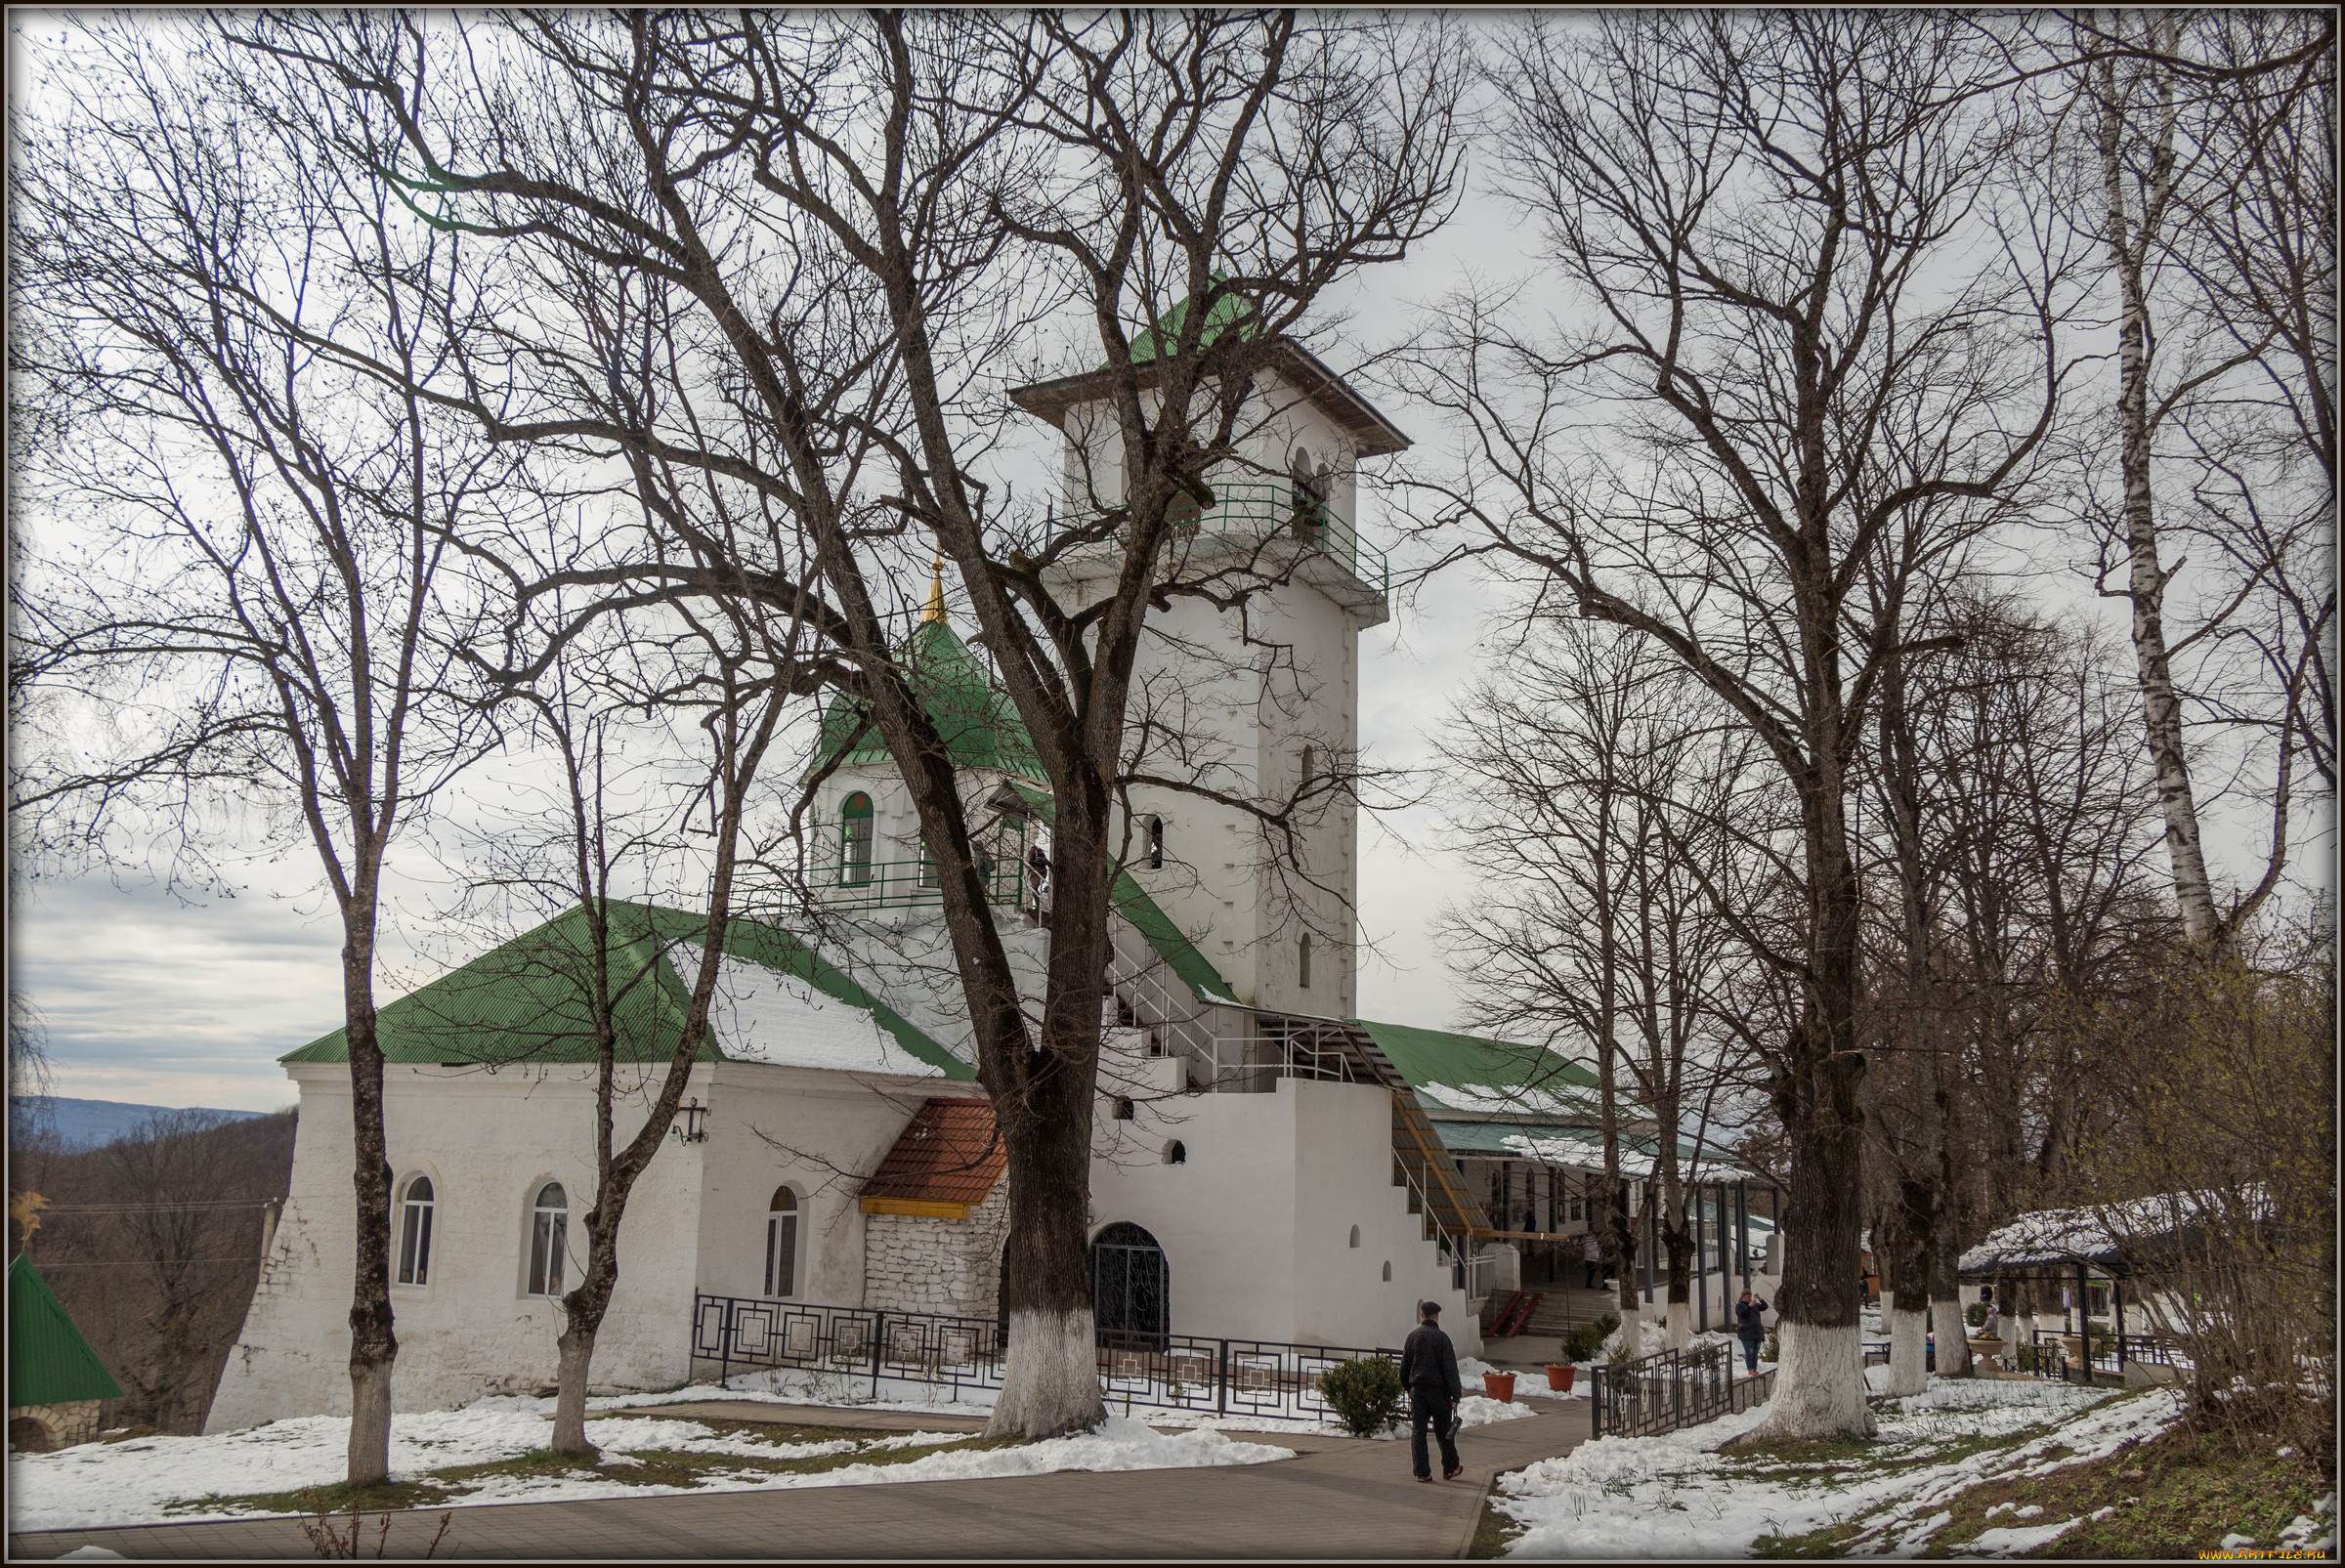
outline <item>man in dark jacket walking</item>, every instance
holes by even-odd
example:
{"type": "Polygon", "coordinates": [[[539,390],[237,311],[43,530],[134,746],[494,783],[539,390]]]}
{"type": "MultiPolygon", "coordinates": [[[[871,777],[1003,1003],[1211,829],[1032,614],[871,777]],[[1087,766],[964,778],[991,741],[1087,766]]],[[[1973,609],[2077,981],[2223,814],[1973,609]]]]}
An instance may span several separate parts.
{"type": "Polygon", "coordinates": [[[1757,1297],[1752,1291],[1745,1288],[1735,1308],[1737,1334],[1743,1346],[1750,1377],[1756,1377],[1759,1353],[1767,1332],[1763,1322],[1764,1313],[1769,1309],[1769,1303],[1757,1297]]]}
{"type": "Polygon", "coordinates": [[[1454,1479],[1464,1471],[1455,1444],[1455,1410],[1463,1391],[1453,1345],[1438,1325],[1439,1304],[1428,1301],[1421,1304],[1421,1324],[1405,1339],[1399,1375],[1411,1397],[1411,1451],[1414,1475],[1420,1483],[1432,1480],[1426,1431],[1429,1422],[1437,1439],[1443,1463],[1443,1480],[1454,1479]]]}

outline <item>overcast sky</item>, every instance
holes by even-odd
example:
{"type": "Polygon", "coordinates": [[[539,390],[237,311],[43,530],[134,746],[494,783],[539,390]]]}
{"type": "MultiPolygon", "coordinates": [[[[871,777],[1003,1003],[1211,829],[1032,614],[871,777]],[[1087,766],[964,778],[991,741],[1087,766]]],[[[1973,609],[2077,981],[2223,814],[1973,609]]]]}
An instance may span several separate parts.
{"type": "MultiPolygon", "coordinates": [[[[274,1058],[340,1026],[339,926],[301,856],[248,869],[247,887],[234,900],[183,904],[138,875],[20,885],[10,907],[9,988],[29,995],[46,1021],[57,1093],[156,1104],[272,1110],[295,1098],[274,1058]]],[[[1457,983],[1427,930],[1441,905],[1470,896],[1468,874],[1434,846],[1437,798],[1412,809],[1362,819],[1361,840],[1362,1014],[1386,1021],[1439,1027],[1456,1023],[1457,983]]],[[[1430,584],[1361,638],[1361,737],[1371,764],[1410,768],[1429,762],[1428,732],[1448,712],[1472,669],[1489,596],[1462,573],[1430,584]]],[[[1535,272],[1535,234],[1486,196],[1474,195],[1448,228],[1402,265],[1369,270],[1340,306],[1351,317],[1343,336],[1321,351],[1341,370],[1399,334],[1414,304],[1445,293],[1470,270],[1488,281],[1535,272]]],[[[433,941],[429,911],[449,890],[429,877],[394,881],[379,996],[388,1000],[463,956],[433,941]]],[[[1441,438],[1423,411],[1372,392],[1383,412],[1423,443],[1441,438]]],[[[2099,614],[2123,631],[2118,606],[2094,600],[2074,582],[2050,590],[2081,614],[2099,614]]],[[[1360,492],[1364,535],[1390,543],[1370,466],[1360,492]]],[[[2238,826],[2215,825],[2209,845],[2238,869],[2248,843],[2238,826]]],[[[2311,855],[2324,863],[2333,846],[2321,842],[2311,855]]]]}

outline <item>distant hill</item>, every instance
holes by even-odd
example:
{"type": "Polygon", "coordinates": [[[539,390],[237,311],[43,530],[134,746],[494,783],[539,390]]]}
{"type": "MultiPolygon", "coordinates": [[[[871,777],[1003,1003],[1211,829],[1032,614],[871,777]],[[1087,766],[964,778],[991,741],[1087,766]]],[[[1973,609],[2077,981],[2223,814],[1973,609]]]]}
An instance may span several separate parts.
{"type": "Polygon", "coordinates": [[[30,1096],[10,1102],[11,1137],[21,1138],[42,1125],[45,1113],[54,1119],[54,1128],[61,1147],[68,1151],[93,1149],[118,1141],[150,1117],[163,1112],[190,1109],[231,1120],[246,1120],[266,1115],[260,1112],[204,1108],[185,1108],[52,1096],[30,1096]]]}

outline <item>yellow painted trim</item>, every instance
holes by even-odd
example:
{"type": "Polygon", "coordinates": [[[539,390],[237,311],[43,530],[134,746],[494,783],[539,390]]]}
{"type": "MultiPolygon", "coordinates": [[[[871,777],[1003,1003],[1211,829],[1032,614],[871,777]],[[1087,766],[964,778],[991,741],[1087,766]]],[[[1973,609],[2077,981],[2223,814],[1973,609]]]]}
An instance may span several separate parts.
{"type": "Polygon", "coordinates": [[[866,1197],[860,1200],[862,1211],[866,1213],[885,1213],[962,1220],[968,1219],[971,1206],[961,1203],[899,1199],[880,1197],[866,1197]]]}

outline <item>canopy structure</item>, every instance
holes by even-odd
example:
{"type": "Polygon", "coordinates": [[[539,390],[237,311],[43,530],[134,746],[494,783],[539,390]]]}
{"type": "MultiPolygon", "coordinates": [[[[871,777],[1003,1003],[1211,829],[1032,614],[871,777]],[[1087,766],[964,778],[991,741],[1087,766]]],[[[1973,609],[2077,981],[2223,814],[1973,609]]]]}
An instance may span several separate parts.
{"type": "Polygon", "coordinates": [[[2155,1264],[2158,1259],[2184,1249],[2207,1227],[2259,1222],[2269,1218],[2270,1203],[2260,1186],[2234,1192],[2190,1192],[2161,1194],[2117,1204],[2041,1210],[2017,1216],[1963,1252],[1957,1263],[1960,1277],[1974,1279],[2087,1266],[2109,1278],[2128,1278],[2155,1264]]]}
{"type": "MultiPolygon", "coordinates": [[[[1441,1121],[1435,1124],[1452,1155],[1522,1160],[1591,1171],[1603,1169],[1603,1147],[1599,1131],[1585,1125],[1441,1121]]],[[[1735,1164],[1718,1149],[1683,1139],[1678,1147],[1679,1169],[1685,1180],[1702,1183],[1742,1181],[1769,1183],[1769,1177],[1735,1164]]],[[[1623,1135],[1620,1141],[1620,1170],[1623,1178],[1642,1181],[1654,1177],[1660,1150],[1656,1139],[1623,1135]]]]}

